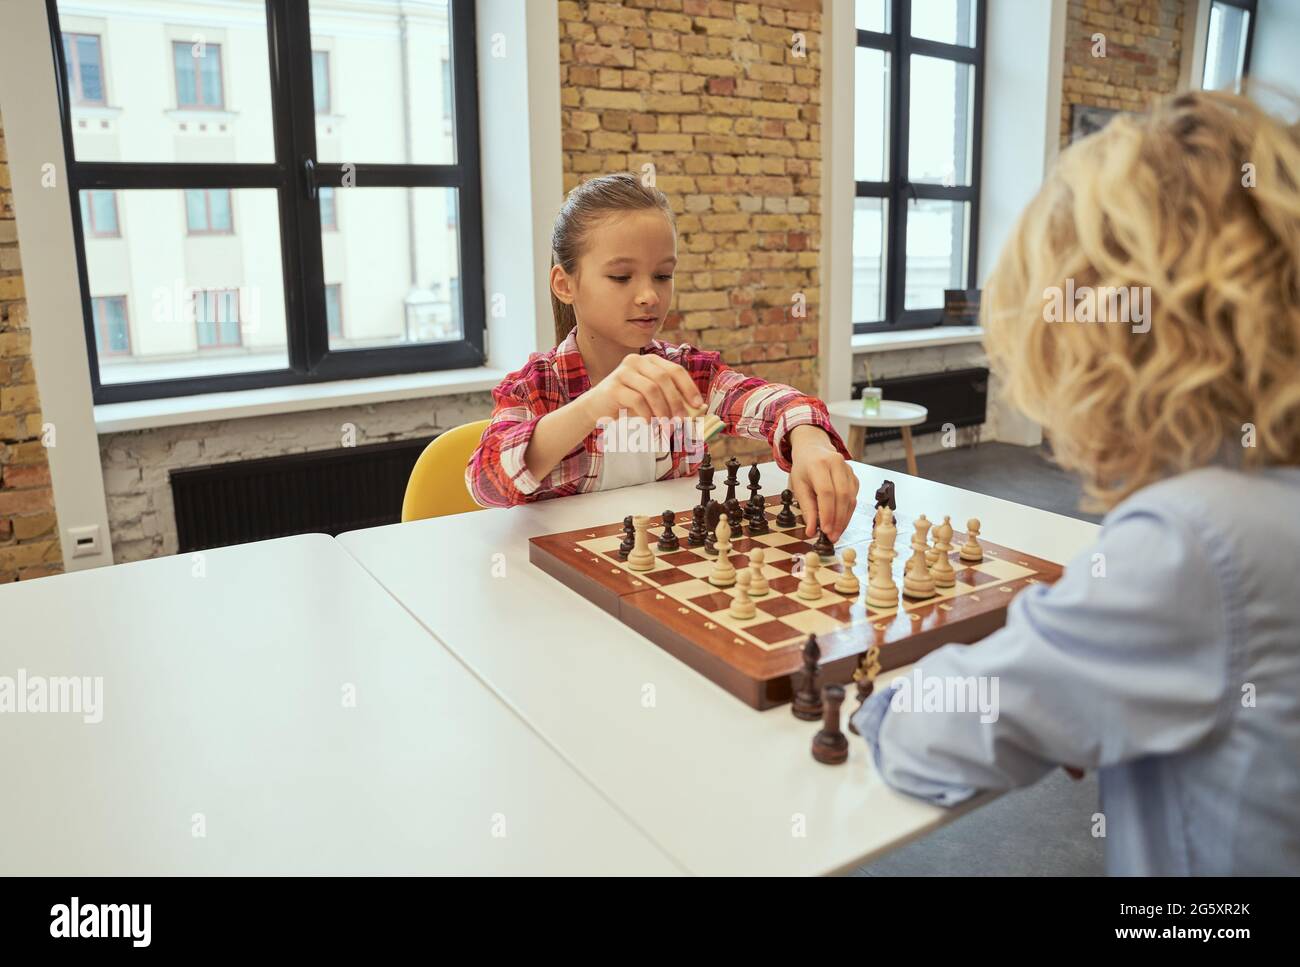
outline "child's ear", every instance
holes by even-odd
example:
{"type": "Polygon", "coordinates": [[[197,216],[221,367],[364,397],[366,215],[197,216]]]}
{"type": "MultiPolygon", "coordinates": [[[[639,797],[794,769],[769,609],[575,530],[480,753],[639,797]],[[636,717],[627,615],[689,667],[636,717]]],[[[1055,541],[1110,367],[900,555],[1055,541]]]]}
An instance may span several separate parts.
{"type": "Polygon", "coordinates": [[[552,291],[559,300],[566,304],[573,304],[574,296],[572,289],[572,278],[558,265],[552,265],[550,272],[550,283],[552,291]]]}

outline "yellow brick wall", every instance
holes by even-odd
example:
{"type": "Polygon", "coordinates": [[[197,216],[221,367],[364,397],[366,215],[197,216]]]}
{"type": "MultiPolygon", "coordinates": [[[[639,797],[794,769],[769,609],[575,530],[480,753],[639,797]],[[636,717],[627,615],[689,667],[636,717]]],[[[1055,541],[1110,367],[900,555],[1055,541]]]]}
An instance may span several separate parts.
{"type": "Polygon", "coordinates": [[[0,584],[62,572],[62,561],[47,456],[42,431],[43,425],[30,350],[30,334],[17,238],[10,173],[2,120],[0,118],[0,584]]]}
{"type": "Polygon", "coordinates": [[[1073,104],[1132,111],[1144,111],[1154,100],[1178,88],[1186,0],[1068,0],[1062,95],[1061,144],[1069,143],[1073,104]],[[1105,37],[1105,56],[1095,56],[1097,33],[1105,37]]]}
{"type": "MultiPolygon", "coordinates": [[[[653,165],[657,186],[667,195],[678,222],[678,262],[675,303],[662,337],[720,351],[725,361],[741,371],[817,392],[821,157],[820,104],[821,0],[777,0],[752,4],[721,0],[632,0],[616,3],[563,0],[559,3],[564,191],[591,177],[653,165]]],[[[722,450],[744,456],[763,454],[764,448],[728,441],[722,450]]]]}

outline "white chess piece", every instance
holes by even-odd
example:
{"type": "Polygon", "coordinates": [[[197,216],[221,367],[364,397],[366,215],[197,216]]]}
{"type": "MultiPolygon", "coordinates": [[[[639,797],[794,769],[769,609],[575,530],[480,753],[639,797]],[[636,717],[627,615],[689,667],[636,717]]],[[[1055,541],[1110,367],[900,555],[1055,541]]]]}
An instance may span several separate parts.
{"type": "Polygon", "coordinates": [[[869,572],[869,581],[867,593],[867,604],[878,609],[896,608],[898,602],[898,589],[892,577],[892,562],[896,555],[894,548],[897,530],[893,522],[892,512],[883,507],[886,515],[877,528],[877,538],[869,572]]]}
{"type": "Polygon", "coordinates": [[[920,599],[933,596],[935,592],[935,583],[928,566],[925,554],[927,547],[926,534],[930,526],[929,520],[922,515],[915,521],[915,531],[911,545],[913,552],[905,567],[903,594],[907,597],[920,599]]]}
{"type": "Polygon", "coordinates": [[[717,525],[715,546],[718,553],[708,580],[710,584],[719,587],[728,587],[734,585],[736,581],[736,570],[730,560],[731,540],[731,528],[725,516],[722,516],[717,525]]]}
{"type": "Polygon", "coordinates": [[[627,559],[628,567],[636,571],[648,571],[653,569],[655,564],[655,557],[649,546],[648,537],[649,517],[645,515],[637,515],[632,518],[635,535],[633,548],[629,553],[627,559]]]}
{"type": "Polygon", "coordinates": [[[760,597],[769,593],[769,583],[763,573],[764,559],[764,550],[759,547],[751,550],[748,556],[750,563],[750,582],[749,593],[751,597],[760,597]]]}
{"type": "Polygon", "coordinates": [[[817,578],[817,571],[822,566],[820,556],[814,551],[810,551],[805,554],[803,574],[796,592],[798,597],[807,600],[816,600],[822,596],[822,587],[817,578]]]}
{"type": "Polygon", "coordinates": [[[951,564],[950,556],[953,531],[949,516],[945,516],[943,522],[934,528],[935,548],[936,554],[931,573],[937,587],[946,588],[955,587],[955,572],[951,564]]]}
{"type": "Polygon", "coordinates": [[[982,562],[984,556],[982,548],[978,540],[981,526],[979,520],[973,518],[967,521],[967,539],[960,551],[960,559],[965,562],[974,563],[982,562]]]}
{"type": "Polygon", "coordinates": [[[856,560],[856,551],[852,548],[846,548],[842,555],[842,572],[836,581],[834,587],[837,592],[848,595],[855,596],[860,592],[860,583],[853,570],[856,560]]]}
{"type": "Polygon", "coordinates": [[[756,608],[749,594],[751,576],[748,569],[743,569],[736,575],[736,592],[729,608],[729,613],[734,619],[745,620],[755,617],[756,608]]]}

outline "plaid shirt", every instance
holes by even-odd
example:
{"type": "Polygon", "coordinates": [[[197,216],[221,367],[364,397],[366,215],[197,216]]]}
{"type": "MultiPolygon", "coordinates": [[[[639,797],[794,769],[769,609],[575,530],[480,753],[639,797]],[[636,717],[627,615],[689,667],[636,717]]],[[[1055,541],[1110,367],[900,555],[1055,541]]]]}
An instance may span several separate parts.
{"type": "MultiPolygon", "coordinates": [[[[511,506],[544,499],[590,492],[599,488],[604,453],[598,438],[605,430],[598,426],[540,481],[528,470],[523,457],[540,418],[584,394],[591,386],[573,330],[553,351],[531,354],[528,362],[493,390],[494,412],[480,442],[466,467],[465,481],[474,499],[482,506],[511,506]]],[[[708,411],[723,419],[723,434],[767,441],[780,468],[789,472],[791,459],[789,432],[800,424],[822,427],[843,457],[851,457],[831,423],[823,402],[785,385],[747,377],[723,364],[719,353],[654,340],[640,352],[653,353],[684,367],[706,401],[708,411]]],[[[658,481],[694,474],[707,450],[702,441],[687,437],[687,445],[657,453],[655,477],[658,481]]]]}

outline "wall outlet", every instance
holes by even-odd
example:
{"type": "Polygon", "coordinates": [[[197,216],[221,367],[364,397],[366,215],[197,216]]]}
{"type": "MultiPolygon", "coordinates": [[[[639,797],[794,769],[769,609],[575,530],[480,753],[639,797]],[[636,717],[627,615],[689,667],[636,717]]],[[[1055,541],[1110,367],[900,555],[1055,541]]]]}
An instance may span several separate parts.
{"type": "Polygon", "coordinates": [[[68,534],[73,542],[72,557],[78,557],[94,556],[101,553],[102,549],[99,524],[84,527],[68,528],[68,534]]]}

